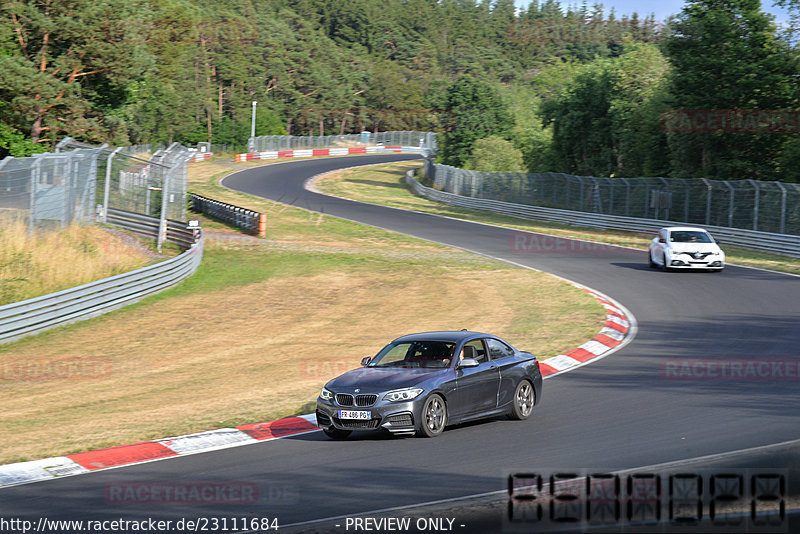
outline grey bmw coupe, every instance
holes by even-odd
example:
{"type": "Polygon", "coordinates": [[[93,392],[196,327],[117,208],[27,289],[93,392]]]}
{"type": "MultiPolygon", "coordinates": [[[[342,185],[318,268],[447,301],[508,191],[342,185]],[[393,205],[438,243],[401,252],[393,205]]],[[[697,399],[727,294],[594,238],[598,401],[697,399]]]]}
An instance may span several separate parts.
{"type": "Polygon", "coordinates": [[[542,377],[537,359],[533,354],[519,350],[494,335],[463,330],[431,332],[406,335],[392,341],[373,357],[364,357],[361,368],[347,372],[325,384],[317,401],[316,414],[317,423],[330,438],[344,439],[354,430],[387,430],[393,434],[432,437],[439,435],[446,426],[485,417],[507,414],[513,419],[526,420],[541,397],[542,377]]]}

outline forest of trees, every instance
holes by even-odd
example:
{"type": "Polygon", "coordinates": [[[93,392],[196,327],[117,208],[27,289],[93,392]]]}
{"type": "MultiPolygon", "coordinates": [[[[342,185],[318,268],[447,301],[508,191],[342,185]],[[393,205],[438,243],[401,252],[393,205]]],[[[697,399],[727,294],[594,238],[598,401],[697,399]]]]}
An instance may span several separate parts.
{"type": "MultiPolygon", "coordinates": [[[[442,162],[487,171],[487,164],[508,170],[554,171],[603,176],[702,176],[727,179],[800,180],[800,172],[792,164],[800,152],[798,102],[800,98],[799,53],[791,34],[775,25],[756,0],[692,0],[674,17],[664,22],[634,13],[621,15],[598,4],[568,7],[555,0],[534,3],[519,11],[512,0],[226,0],[216,3],[182,0],[4,0],[0,13],[0,157],[47,150],[66,135],[85,142],[121,145],[178,141],[188,144],[204,141],[243,146],[250,132],[251,101],[258,101],[256,134],[328,135],[363,131],[424,130],[439,131],[442,162]],[[719,127],[719,116],[742,122],[760,109],[766,113],[755,128],[719,127]]],[[[796,0],[781,0],[794,13],[796,0]]]]}

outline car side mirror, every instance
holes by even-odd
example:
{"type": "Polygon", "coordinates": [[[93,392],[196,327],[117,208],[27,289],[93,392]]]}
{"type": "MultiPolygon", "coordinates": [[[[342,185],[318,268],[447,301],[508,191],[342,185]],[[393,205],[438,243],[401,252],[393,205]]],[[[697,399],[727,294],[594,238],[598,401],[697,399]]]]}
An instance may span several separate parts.
{"type": "Polygon", "coordinates": [[[368,357],[364,357],[361,361],[361,365],[365,367],[370,363],[371,359],[371,357],[367,356],[368,357]]]}
{"type": "Polygon", "coordinates": [[[458,368],[469,368],[476,367],[480,365],[478,361],[476,359],[472,358],[463,358],[459,363],[457,367],[458,368]]]}
{"type": "Polygon", "coordinates": [[[667,241],[663,238],[658,238],[658,242],[660,243],[664,243],[667,241]]]}

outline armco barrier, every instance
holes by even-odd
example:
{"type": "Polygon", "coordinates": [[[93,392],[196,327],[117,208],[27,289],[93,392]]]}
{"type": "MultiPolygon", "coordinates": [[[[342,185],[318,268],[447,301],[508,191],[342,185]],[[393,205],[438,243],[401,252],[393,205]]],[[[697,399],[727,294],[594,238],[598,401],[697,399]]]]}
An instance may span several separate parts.
{"type": "Polygon", "coordinates": [[[201,233],[198,241],[177,257],[133,271],[58,292],[11,304],[0,306],[0,345],[47,329],[90,318],[116,309],[171,286],[192,275],[201,263],[203,252],[203,238],[201,233]]]}
{"type": "Polygon", "coordinates": [[[233,225],[264,237],[266,232],[266,215],[261,213],[191,193],[190,196],[190,209],[195,212],[209,215],[233,225]]]}
{"type": "Polygon", "coordinates": [[[195,162],[199,162],[209,160],[213,157],[213,153],[207,152],[203,153],[195,153],[189,160],[190,163],[195,162]]]}
{"type": "Polygon", "coordinates": [[[405,146],[368,146],[366,147],[342,148],[314,149],[300,149],[280,151],[271,151],[254,153],[236,154],[234,159],[238,162],[257,160],[291,158],[348,155],[382,153],[399,153],[403,152],[418,153],[427,153],[428,149],[419,147],[405,146]]]}
{"type": "MultiPolygon", "coordinates": [[[[106,219],[107,223],[124,228],[141,236],[157,239],[159,231],[160,221],[159,217],[152,216],[124,210],[109,208],[106,219]]],[[[166,237],[167,241],[171,242],[185,249],[189,248],[195,242],[194,231],[188,229],[186,222],[171,220],[167,220],[167,230],[166,237]]]]}
{"type": "MultiPolygon", "coordinates": [[[[465,208],[491,211],[513,217],[605,229],[655,234],[663,226],[684,226],[688,224],[674,221],[627,217],[532,206],[492,200],[462,196],[437,190],[424,186],[415,179],[413,171],[407,171],[406,181],[417,194],[434,201],[465,208]]],[[[711,232],[720,243],[787,255],[800,258],[800,236],[754,231],[735,228],[712,226],[702,226],[711,232]]]]}

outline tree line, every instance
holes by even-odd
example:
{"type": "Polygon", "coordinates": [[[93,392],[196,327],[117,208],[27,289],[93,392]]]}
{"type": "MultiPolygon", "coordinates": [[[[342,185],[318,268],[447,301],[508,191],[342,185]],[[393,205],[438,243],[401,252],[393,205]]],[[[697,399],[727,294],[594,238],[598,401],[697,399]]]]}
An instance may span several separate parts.
{"type": "Polygon", "coordinates": [[[602,4],[567,7],[554,0],[533,3],[519,11],[512,0],[231,0],[212,4],[191,0],[5,0],[0,10],[0,157],[46,150],[66,135],[91,143],[130,144],[181,141],[244,145],[250,131],[251,101],[257,101],[256,134],[326,135],[381,130],[431,130],[440,132],[442,162],[481,170],[556,171],[603,176],[663,175],[797,180],[791,161],[800,150],[796,132],[786,120],[780,128],[731,129],[710,127],[706,112],[767,110],[776,113],[798,107],[798,55],[793,42],[761,10],[758,0],[705,0],[688,2],[681,13],[668,21],[605,10],[602,4]]]}

